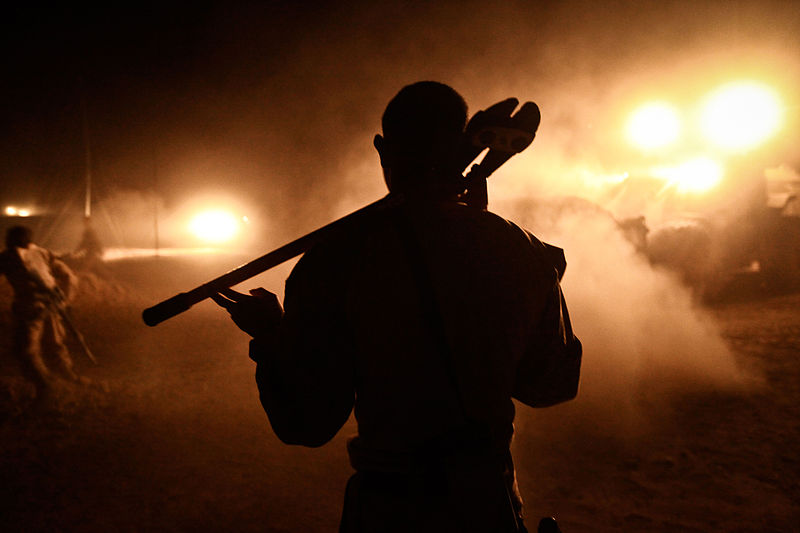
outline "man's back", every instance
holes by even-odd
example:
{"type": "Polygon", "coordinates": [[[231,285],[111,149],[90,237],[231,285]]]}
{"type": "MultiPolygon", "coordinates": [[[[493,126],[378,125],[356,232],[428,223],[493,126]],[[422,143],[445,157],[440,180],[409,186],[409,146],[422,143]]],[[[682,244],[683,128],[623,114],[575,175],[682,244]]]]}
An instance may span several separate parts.
{"type": "MultiPolygon", "coordinates": [[[[318,362],[325,375],[304,378],[329,382],[328,386],[300,386],[292,407],[304,402],[315,404],[328,398],[331,418],[343,422],[354,402],[361,444],[368,449],[408,452],[470,419],[487,425],[499,450],[509,446],[514,413],[511,396],[519,385],[517,369],[523,357],[536,358],[534,338],[541,335],[558,336],[558,324],[542,324],[547,305],[561,304],[553,301],[558,284],[556,269],[548,260],[542,244],[519,227],[495,215],[454,203],[416,202],[401,210],[378,214],[353,231],[315,247],[303,257],[287,282],[282,345],[286,352],[280,359],[292,367],[299,361],[318,362]],[[410,236],[417,244],[445,330],[446,348],[436,341],[440,324],[430,322],[412,256],[406,241],[410,236]],[[407,220],[412,231],[406,236],[402,220],[407,220]]],[[[316,440],[310,437],[287,435],[288,441],[316,440]]],[[[265,381],[262,392],[270,394],[275,390],[265,381]]],[[[286,378],[285,368],[269,374],[286,378]]],[[[274,407],[287,403],[275,397],[274,407]]],[[[281,388],[276,394],[293,394],[281,388]]],[[[320,412],[309,404],[309,411],[320,412]]]]}
{"type": "Polygon", "coordinates": [[[15,299],[25,301],[40,297],[45,298],[41,294],[46,290],[54,290],[57,286],[57,282],[54,276],[53,266],[55,262],[52,253],[32,243],[25,248],[8,248],[0,252],[0,272],[5,274],[14,291],[15,299]]]}
{"type": "Polygon", "coordinates": [[[514,368],[524,353],[531,330],[542,313],[549,281],[555,281],[555,273],[522,230],[489,213],[452,204],[416,206],[406,212],[430,281],[432,295],[441,317],[441,324],[427,317],[420,283],[414,273],[414,252],[407,250],[404,233],[391,215],[376,229],[354,273],[347,309],[357,344],[355,352],[358,379],[356,409],[360,436],[369,447],[390,450],[408,450],[438,436],[449,427],[463,423],[465,415],[490,427],[500,447],[509,444],[513,407],[510,400],[515,380],[514,368]],[[448,354],[436,340],[437,328],[443,326],[448,354]]]}

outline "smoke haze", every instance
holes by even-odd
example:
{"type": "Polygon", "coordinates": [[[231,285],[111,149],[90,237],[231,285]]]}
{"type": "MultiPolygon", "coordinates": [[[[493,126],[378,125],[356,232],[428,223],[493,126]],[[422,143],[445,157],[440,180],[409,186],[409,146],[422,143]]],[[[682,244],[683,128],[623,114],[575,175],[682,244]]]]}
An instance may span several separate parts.
{"type": "MultiPolygon", "coordinates": [[[[17,133],[3,137],[4,196],[35,194],[41,188],[70,189],[83,180],[79,94],[85,96],[100,216],[108,212],[116,246],[150,241],[154,208],[159,210],[165,235],[180,223],[183,206],[195,197],[231,197],[258,218],[259,248],[266,251],[374,200],[385,193],[372,143],[385,104],[403,85],[427,78],[449,83],[464,95],[472,113],[508,96],[537,102],[542,111],[542,125],[533,146],[492,177],[489,207],[529,227],[543,239],[565,248],[570,265],[564,283],[575,326],[586,347],[584,380],[579,405],[606,413],[634,413],[634,397],[697,384],[728,386],[743,378],[709,318],[693,304],[689,291],[665,272],[654,271],[617,232],[612,217],[647,215],[649,223],[660,223],[664,202],[610,203],[608,181],[625,173],[635,176],[645,164],[621,142],[622,116],[639,101],[651,96],[695,99],[729,77],[765,77],[796,99],[800,69],[794,51],[800,48],[800,17],[793,2],[664,2],[643,9],[641,2],[519,2],[498,5],[482,2],[419,4],[349,3],[337,6],[278,7],[265,4],[205,4],[192,10],[170,8],[155,26],[147,26],[143,15],[125,27],[120,16],[90,18],[88,32],[76,43],[65,41],[71,56],[61,67],[42,74],[34,66],[37,60],[49,68],[64,59],[49,47],[34,43],[54,28],[46,22],[9,33],[23,46],[31,44],[30,56],[17,60],[16,71],[38,84],[49,79],[50,89],[34,89],[26,101],[17,89],[4,98],[17,133]],[[556,210],[548,204],[556,197],[577,197],[598,208],[556,210]],[[103,55],[103,38],[117,55],[103,55]],[[140,55],[123,38],[142,45],[140,55]]],[[[788,102],[787,135],[751,161],[741,161],[734,182],[749,179],[751,169],[796,161],[797,102],[788,102]]]]}
{"type": "MultiPolygon", "coordinates": [[[[790,531],[799,523],[796,445],[800,434],[798,294],[706,308],[677,274],[652,265],[621,231],[619,221],[644,215],[654,246],[662,229],[705,217],[732,230],[701,258],[711,263],[764,233],[742,234],[766,175],[795,185],[800,164],[800,11],[797,0],[527,1],[153,2],[7,6],[0,20],[4,82],[0,87],[0,205],[33,206],[36,241],[58,251],[73,251],[81,236],[88,155],[93,193],[92,223],[104,246],[129,253],[82,276],[72,316],[101,364],[94,366],[76,352],[76,370],[95,382],[66,395],[51,417],[27,409],[34,391],[12,363],[10,305],[0,310],[0,390],[0,529],[19,531],[105,531],[335,531],[340,516],[343,490],[352,470],[345,458],[346,439],[357,430],[352,416],[330,444],[314,449],[285,445],[274,435],[259,403],[246,337],[214,303],[206,301],[152,329],[142,324],[141,311],[376,200],[386,193],[373,143],[385,105],[404,85],[421,80],[441,80],[462,93],[473,113],[509,96],[539,104],[542,123],[532,146],[498,170],[489,181],[489,208],[565,250],[568,266],[562,282],[572,321],[585,350],[578,398],[548,409],[517,409],[514,458],[531,525],[542,515],[557,515],[564,531],[790,531]],[[649,174],[653,158],[632,148],[624,138],[625,120],[640,103],[663,99],[685,110],[687,124],[706,93],[735,78],[761,80],[782,96],[784,119],[777,136],[759,149],[728,155],[725,179],[711,196],[680,195],[649,174]],[[198,246],[185,229],[190,214],[211,207],[225,207],[250,219],[246,239],[219,254],[137,257],[132,248],[161,248],[198,246]]],[[[293,260],[235,287],[242,291],[260,285],[282,296],[293,260]]],[[[12,302],[11,287],[0,281],[0,302],[12,302]]]]}
{"type": "MultiPolygon", "coordinates": [[[[718,326],[710,313],[698,305],[690,290],[671,272],[654,269],[646,257],[625,238],[611,214],[591,203],[577,198],[553,197],[539,200],[523,200],[501,208],[501,212],[526,226],[544,241],[564,248],[568,264],[562,285],[575,330],[584,347],[581,386],[578,397],[558,412],[558,427],[602,435],[632,436],[662,423],[671,403],[682,394],[706,390],[743,391],[758,385],[760,379],[756,371],[742,368],[722,337],[718,326]]],[[[547,414],[526,414],[522,410],[519,415],[525,418],[548,418],[547,414]]]]}

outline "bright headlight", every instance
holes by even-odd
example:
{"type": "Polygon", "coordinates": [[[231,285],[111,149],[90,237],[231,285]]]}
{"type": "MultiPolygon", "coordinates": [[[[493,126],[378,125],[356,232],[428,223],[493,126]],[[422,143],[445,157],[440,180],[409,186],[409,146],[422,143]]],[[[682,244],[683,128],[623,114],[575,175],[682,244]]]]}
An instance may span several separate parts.
{"type": "Polygon", "coordinates": [[[706,137],[716,145],[729,149],[748,149],[759,145],[778,129],[781,119],[781,105],[777,96],[769,87],[753,82],[735,82],[719,88],[708,97],[701,116],[701,126],[706,137]]]}
{"type": "Polygon", "coordinates": [[[671,106],[665,103],[651,103],[643,106],[634,112],[627,125],[627,137],[635,145],[644,149],[652,149],[664,147],[674,142],[680,133],[680,122],[677,111],[671,106]]]}
{"type": "Polygon", "coordinates": [[[236,216],[228,212],[219,210],[212,210],[199,213],[192,218],[189,225],[190,231],[199,239],[212,243],[222,243],[230,240],[235,237],[239,229],[239,224],[236,216]]]}

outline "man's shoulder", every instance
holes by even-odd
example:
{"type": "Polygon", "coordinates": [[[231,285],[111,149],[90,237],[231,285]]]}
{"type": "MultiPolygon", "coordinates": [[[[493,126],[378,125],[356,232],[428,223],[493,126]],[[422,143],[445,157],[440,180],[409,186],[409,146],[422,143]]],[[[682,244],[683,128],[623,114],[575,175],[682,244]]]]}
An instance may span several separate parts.
{"type": "Polygon", "coordinates": [[[491,211],[475,209],[459,203],[454,209],[459,213],[460,217],[471,220],[474,227],[481,228],[488,236],[514,242],[521,246],[530,246],[534,248],[540,249],[544,247],[543,243],[530,231],[514,221],[491,211]]]}
{"type": "Polygon", "coordinates": [[[34,243],[30,243],[27,248],[27,253],[33,255],[39,255],[43,257],[49,258],[53,257],[53,253],[48,249],[38,245],[34,243]]]}
{"type": "Polygon", "coordinates": [[[527,240],[532,239],[538,241],[538,239],[528,230],[512,220],[490,211],[485,211],[487,218],[493,221],[493,223],[503,227],[504,229],[510,233],[516,234],[521,237],[525,238],[527,240]]]}
{"type": "MultiPolygon", "coordinates": [[[[405,213],[415,220],[420,232],[438,235],[439,240],[464,241],[464,246],[482,248],[501,249],[523,261],[525,257],[538,263],[546,259],[546,246],[532,233],[515,222],[493,212],[477,209],[453,201],[439,204],[429,203],[418,205],[409,205],[405,213]]],[[[331,233],[311,247],[301,258],[290,276],[295,278],[304,274],[316,275],[321,271],[348,271],[366,249],[379,245],[386,237],[397,232],[399,207],[369,213],[341,229],[331,233]]]]}
{"type": "Polygon", "coordinates": [[[315,243],[302,255],[290,274],[289,279],[294,280],[300,277],[317,276],[322,272],[327,272],[329,278],[338,272],[349,270],[349,266],[357,257],[364,247],[364,243],[385,224],[386,213],[382,212],[365,213],[365,215],[329,233],[315,243]]]}
{"type": "Polygon", "coordinates": [[[484,211],[482,217],[488,229],[485,235],[492,239],[496,248],[503,248],[520,260],[550,272],[554,269],[559,275],[563,274],[566,264],[562,249],[544,242],[537,237],[534,233],[513,221],[490,211],[484,211]]]}

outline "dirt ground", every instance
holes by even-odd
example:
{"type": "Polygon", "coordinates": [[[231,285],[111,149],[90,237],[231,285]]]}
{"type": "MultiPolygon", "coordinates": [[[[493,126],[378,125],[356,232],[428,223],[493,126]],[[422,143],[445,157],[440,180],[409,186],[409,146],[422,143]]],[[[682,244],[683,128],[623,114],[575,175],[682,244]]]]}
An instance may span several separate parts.
{"type": "MultiPolygon", "coordinates": [[[[152,329],[141,324],[141,309],[220,272],[218,262],[190,268],[170,262],[166,279],[149,263],[132,261],[109,265],[105,279],[86,275],[74,309],[75,320],[100,361],[96,368],[76,353],[79,370],[94,381],[89,387],[64,389],[56,402],[37,408],[31,402],[32,389],[18,375],[9,355],[8,337],[10,292],[4,282],[0,288],[0,353],[3,357],[0,375],[0,531],[108,532],[215,531],[237,532],[336,531],[346,481],[351,472],[345,456],[345,439],[356,430],[352,419],[333,441],[316,450],[282,445],[272,433],[258,400],[253,378],[254,364],[246,357],[246,339],[213,304],[205,303],[152,329]]],[[[598,423],[564,424],[572,412],[569,404],[537,412],[519,405],[514,451],[531,524],[544,515],[556,515],[565,533],[592,531],[739,531],[796,532],[800,519],[800,465],[796,449],[800,436],[800,293],[714,305],[710,311],[738,362],[760,376],[760,384],[736,390],[694,389],[676,393],[652,406],[641,398],[643,416],[635,428],[598,423]]]]}

